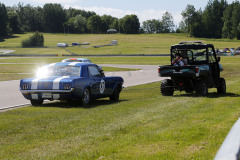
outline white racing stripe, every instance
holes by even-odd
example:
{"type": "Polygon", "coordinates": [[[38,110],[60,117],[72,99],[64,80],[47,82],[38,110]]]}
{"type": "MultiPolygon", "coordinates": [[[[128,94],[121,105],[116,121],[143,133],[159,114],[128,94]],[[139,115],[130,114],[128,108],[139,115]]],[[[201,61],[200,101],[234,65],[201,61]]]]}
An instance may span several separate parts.
{"type": "Polygon", "coordinates": [[[73,66],[77,64],[78,63],[80,62],[72,62],[68,64],[73,66]]]}
{"type": "Polygon", "coordinates": [[[33,79],[31,82],[31,88],[32,90],[36,90],[38,85],[38,82],[40,78],[35,78],[37,79],[33,79]]]}
{"type": "MultiPolygon", "coordinates": [[[[55,90],[59,90],[59,84],[61,80],[65,78],[69,78],[71,76],[62,76],[64,77],[60,77],[54,80],[53,83],[53,89],[55,90]]],[[[53,94],[53,98],[54,100],[58,100],[60,98],[60,94],[53,94]]]]}
{"type": "Polygon", "coordinates": [[[53,81],[53,88],[51,89],[55,90],[59,90],[59,84],[61,80],[65,78],[69,78],[71,76],[65,76],[57,78],[53,81]]]}

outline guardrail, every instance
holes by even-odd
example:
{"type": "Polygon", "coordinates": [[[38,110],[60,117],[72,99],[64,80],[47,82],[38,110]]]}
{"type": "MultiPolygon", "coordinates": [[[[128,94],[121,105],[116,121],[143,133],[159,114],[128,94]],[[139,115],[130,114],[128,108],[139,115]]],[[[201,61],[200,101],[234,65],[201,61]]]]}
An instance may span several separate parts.
{"type": "Polygon", "coordinates": [[[106,54],[92,55],[87,54],[75,55],[70,55],[62,54],[62,56],[76,56],[74,57],[79,56],[87,56],[96,57],[107,56],[105,57],[110,56],[118,56],[116,57],[121,56],[170,56],[170,54],[106,54]]]}
{"type": "Polygon", "coordinates": [[[0,57],[49,57],[53,56],[54,57],[58,56],[58,54],[0,54],[0,57]]]}
{"type": "Polygon", "coordinates": [[[237,122],[234,125],[228,134],[220,148],[217,153],[214,159],[215,160],[240,160],[240,117],[237,122]]]}

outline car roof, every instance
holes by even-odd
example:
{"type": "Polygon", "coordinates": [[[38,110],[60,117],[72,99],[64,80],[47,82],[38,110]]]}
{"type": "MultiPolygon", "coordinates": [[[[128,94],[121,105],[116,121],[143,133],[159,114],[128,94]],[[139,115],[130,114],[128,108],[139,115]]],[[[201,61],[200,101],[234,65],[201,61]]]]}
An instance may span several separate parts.
{"type": "Polygon", "coordinates": [[[85,66],[96,65],[96,64],[85,62],[87,63],[83,62],[60,62],[56,63],[52,63],[47,65],[50,66],[61,65],[64,66],[85,66]]]}

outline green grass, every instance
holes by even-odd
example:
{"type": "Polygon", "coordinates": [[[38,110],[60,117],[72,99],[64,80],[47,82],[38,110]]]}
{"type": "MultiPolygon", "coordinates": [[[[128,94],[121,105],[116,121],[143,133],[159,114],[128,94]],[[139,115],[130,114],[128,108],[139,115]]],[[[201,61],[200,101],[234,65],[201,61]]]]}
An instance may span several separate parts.
{"type": "MultiPolygon", "coordinates": [[[[133,64],[154,65],[158,65],[169,64],[170,62],[170,56],[162,57],[156,56],[158,57],[144,57],[138,56],[140,57],[82,57],[90,59],[93,63],[100,64],[133,64]]],[[[14,57],[10,58],[6,58],[0,59],[0,63],[29,63],[46,64],[58,62],[62,61],[64,59],[71,58],[73,57],[64,57],[52,58],[54,57],[42,58],[39,57],[35,58],[25,58],[14,57]]]]}
{"type": "Polygon", "coordinates": [[[16,34],[12,36],[16,38],[12,38],[4,39],[0,44],[0,48],[7,49],[12,49],[16,50],[15,54],[58,54],[59,56],[63,54],[71,54],[60,48],[56,48],[57,43],[65,43],[72,44],[73,42],[77,42],[81,43],[86,42],[90,43],[89,47],[84,45],[75,47],[68,47],[67,49],[71,51],[80,55],[85,54],[91,55],[108,54],[168,54],[171,45],[179,43],[181,41],[190,41],[199,40],[205,43],[209,43],[214,44],[215,48],[223,49],[224,48],[235,48],[239,47],[239,40],[219,39],[211,39],[193,38],[189,37],[185,34],[174,33],[164,34],[141,34],[137,35],[119,34],[65,34],[56,34],[44,33],[44,37],[45,41],[44,44],[46,48],[30,48],[19,48],[22,40],[33,34],[31,33],[25,34],[16,34]],[[118,40],[119,45],[115,46],[111,46],[99,48],[94,48],[90,46],[110,44],[109,43],[113,40],[118,40]]]}
{"type": "Polygon", "coordinates": [[[230,129],[240,115],[240,79],[239,81],[240,72],[238,72],[240,57],[223,57],[222,62],[224,69],[222,76],[226,78],[227,86],[227,95],[218,95],[215,89],[211,89],[208,97],[199,97],[183,93],[177,92],[171,97],[162,97],[159,91],[160,83],[155,83],[126,88],[121,93],[119,103],[110,103],[108,99],[104,99],[93,101],[89,107],[85,108],[77,103],[56,102],[37,107],[26,107],[5,112],[0,113],[0,159],[109,159],[182,159],[213,159],[216,153],[230,129]]]}

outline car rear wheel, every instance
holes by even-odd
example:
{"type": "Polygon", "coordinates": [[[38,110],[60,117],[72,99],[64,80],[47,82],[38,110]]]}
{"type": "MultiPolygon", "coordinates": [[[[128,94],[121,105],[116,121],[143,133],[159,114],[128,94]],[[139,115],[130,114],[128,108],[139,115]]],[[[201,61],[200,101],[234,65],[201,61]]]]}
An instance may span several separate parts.
{"type": "Polygon", "coordinates": [[[43,100],[42,99],[40,100],[30,100],[30,101],[32,105],[33,106],[42,105],[43,104],[43,100]]]}
{"type": "Polygon", "coordinates": [[[217,91],[219,94],[226,93],[226,83],[224,78],[220,78],[219,81],[219,86],[217,87],[217,91]]]}
{"type": "Polygon", "coordinates": [[[87,88],[85,88],[83,92],[82,99],[82,104],[84,105],[88,105],[90,101],[90,90],[87,88]]]}
{"type": "Polygon", "coordinates": [[[117,86],[114,91],[112,95],[109,97],[111,101],[118,102],[119,100],[120,92],[120,88],[121,87],[117,86]]]}
{"type": "Polygon", "coordinates": [[[161,81],[161,85],[160,89],[163,96],[172,96],[174,92],[174,84],[172,80],[168,79],[165,79],[161,81]]]}

